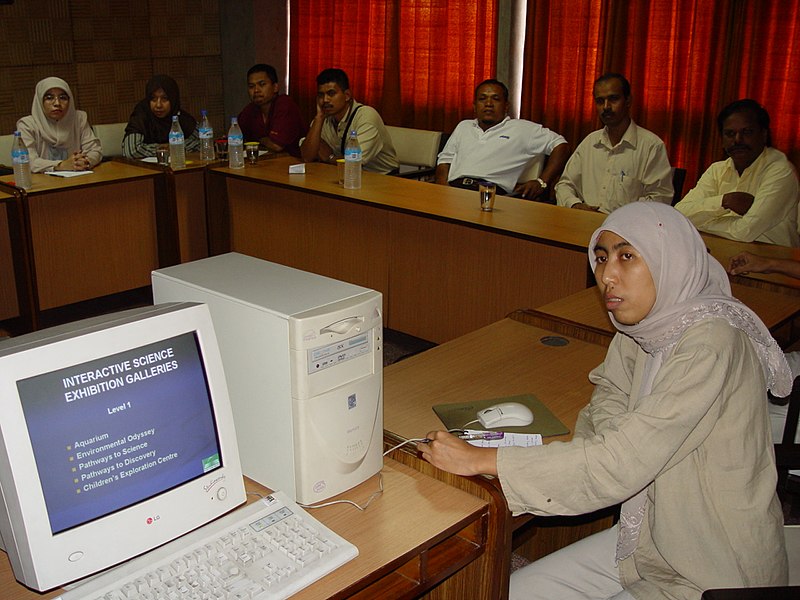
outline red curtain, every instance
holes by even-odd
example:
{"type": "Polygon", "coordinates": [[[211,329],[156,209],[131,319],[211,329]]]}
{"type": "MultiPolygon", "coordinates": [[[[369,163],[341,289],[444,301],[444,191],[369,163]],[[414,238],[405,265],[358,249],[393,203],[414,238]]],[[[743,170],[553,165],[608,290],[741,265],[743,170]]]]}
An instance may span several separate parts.
{"type": "Polygon", "coordinates": [[[800,0],[773,0],[768,2],[744,2],[741,12],[742,34],[737,40],[741,45],[741,55],[740,76],[734,78],[733,97],[751,97],[759,101],[770,113],[773,145],[790,156],[796,166],[800,166],[800,0]]]}
{"type": "Polygon", "coordinates": [[[335,4],[308,0],[290,0],[290,77],[293,95],[309,115],[313,115],[316,90],[315,77],[323,68],[338,67],[348,72],[354,96],[360,101],[376,107],[388,124],[449,131],[462,119],[472,115],[472,96],[476,83],[495,74],[498,0],[492,0],[480,5],[464,0],[339,0],[335,4]]]}
{"type": "Polygon", "coordinates": [[[622,2],[610,0],[530,0],[525,47],[526,62],[523,77],[523,116],[537,120],[564,134],[574,146],[590,131],[599,127],[591,97],[592,81],[604,72],[615,71],[625,74],[631,82],[634,99],[632,114],[635,121],[659,135],[666,143],[673,166],[687,168],[686,192],[712,161],[722,158],[715,116],[724,105],[737,98],[752,97],[766,106],[773,120],[773,143],[785,153],[798,146],[800,99],[797,74],[800,63],[800,0],[724,0],[712,2],[701,0],[651,0],[647,2],[622,2]]]}

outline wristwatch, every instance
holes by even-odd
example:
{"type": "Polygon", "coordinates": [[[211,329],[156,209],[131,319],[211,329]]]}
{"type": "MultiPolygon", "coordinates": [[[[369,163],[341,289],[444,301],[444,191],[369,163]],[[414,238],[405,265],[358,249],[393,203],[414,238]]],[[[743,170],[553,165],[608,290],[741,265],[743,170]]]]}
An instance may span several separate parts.
{"type": "Polygon", "coordinates": [[[540,178],[536,178],[536,180],[540,185],[541,189],[546,189],[548,186],[547,182],[540,178]]]}

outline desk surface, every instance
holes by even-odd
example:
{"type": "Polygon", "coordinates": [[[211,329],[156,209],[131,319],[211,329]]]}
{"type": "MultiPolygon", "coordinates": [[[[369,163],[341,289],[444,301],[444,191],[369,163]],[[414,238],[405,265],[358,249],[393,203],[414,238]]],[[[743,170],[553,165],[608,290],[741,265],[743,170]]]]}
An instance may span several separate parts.
{"type": "MultiPolygon", "coordinates": [[[[536,308],[538,312],[569,320],[581,325],[587,325],[614,334],[616,330],[609,319],[600,299],[598,288],[593,286],[554,302],[536,308]]],[[[732,283],[733,295],[752,309],[764,322],[771,331],[781,327],[800,313],[800,297],[778,293],[755,287],[732,283]]]]}
{"type": "MultiPolygon", "coordinates": [[[[800,248],[793,248],[782,246],[755,242],[751,243],[738,242],[708,234],[701,234],[711,254],[727,269],[730,258],[744,251],[773,258],[800,260],[800,248]]],[[[748,286],[761,287],[782,293],[792,293],[800,296],[800,280],[778,274],[749,274],[745,276],[736,276],[734,280],[748,286]]]]}
{"type": "MultiPolygon", "coordinates": [[[[601,363],[606,353],[606,347],[570,338],[566,346],[546,346],[540,340],[553,332],[509,319],[505,319],[394,364],[384,370],[384,429],[405,438],[418,438],[433,430],[442,429],[443,425],[431,408],[435,404],[457,403],[531,393],[541,401],[572,431],[579,412],[588,402],[593,388],[588,379],[588,372],[601,363]]],[[[570,439],[571,434],[549,438],[544,441],[570,439]]]]}
{"type": "MultiPolygon", "coordinates": [[[[312,515],[359,547],[359,556],[293,597],[299,600],[310,600],[346,597],[363,590],[368,597],[397,597],[415,589],[422,578],[421,591],[453,572],[454,568],[468,563],[482,552],[484,519],[487,506],[482,500],[426,476],[387,458],[383,471],[384,492],[364,513],[348,505],[336,505],[313,510],[312,515]]],[[[15,582],[6,555],[0,552],[0,599],[12,600],[54,598],[58,591],[40,595],[15,582]]],[[[347,498],[362,505],[378,487],[378,480],[377,476],[336,498],[347,498]]],[[[248,481],[248,489],[264,493],[266,489],[248,481]]]]}
{"type": "Polygon", "coordinates": [[[90,174],[65,178],[42,174],[32,174],[32,180],[33,184],[32,188],[26,191],[28,196],[34,196],[44,193],[66,191],[72,188],[85,187],[125,181],[143,177],[153,177],[157,175],[152,169],[122,162],[109,161],[97,165],[90,174]]]}
{"type": "MultiPolygon", "coordinates": [[[[540,339],[555,332],[511,319],[504,319],[387,367],[384,371],[384,425],[387,441],[396,444],[396,438],[418,438],[433,430],[441,430],[443,425],[432,409],[434,405],[530,394],[542,401],[571,431],[565,435],[545,438],[545,442],[570,439],[579,412],[588,402],[593,389],[587,374],[605,358],[606,346],[563,336],[569,343],[565,346],[545,346],[540,339]]],[[[499,597],[507,594],[507,582],[512,546],[530,559],[535,559],[611,525],[610,513],[546,523],[529,515],[511,518],[497,480],[458,477],[436,469],[415,455],[396,451],[392,454],[415,468],[463,489],[481,484],[498,495],[492,499],[490,537],[483,571],[496,574],[496,580],[506,585],[497,590],[499,597]]]]}
{"type": "Polygon", "coordinates": [[[298,161],[290,157],[279,157],[237,170],[224,167],[212,169],[231,177],[259,181],[289,188],[300,189],[343,200],[372,205],[492,230],[529,239],[546,241],[560,246],[583,250],[588,243],[587,231],[592,232],[604,221],[604,215],[585,211],[572,211],[569,222],[564,219],[563,207],[500,196],[496,198],[494,212],[480,211],[477,192],[396,177],[363,172],[361,190],[345,190],[339,185],[336,166],[320,163],[307,163],[305,174],[288,174],[288,166],[298,161]]]}
{"type": "Polygon", "coordinates": [[[114,158],[111,162],[147,169],[158,171],[163,171],[170,170],[175,173],[182,173],[196,171],[202,171],[209,167],[225,166],[228,162],[217,159],[210,161],[201,161],[199,152],[191,152],[186,154],[186,162],[185,167],[178,169],[170,169],[170,167],[161,165],[153,160],[136,159],[119,156],[114,158]]]}
{"type": "MultiPolygon", "coordinates": [[[[238,170],[220,166],[212,170],[230,177],[266,183],[290,189],[301,190],[346,201],[370,205],[465,225],[572,250],[586,251],[592,232],[601,225],[606,215],[596,212],[572,210],[546,204],[498,196],[493,213],[479,211],[477,194],[471,191],[400,178],[363,172],[361,190],[344,190],[338,183],[336,166],[319,163],[305,164],[306,174],[288,174],[288,166],[298,161],[290,157],[280,157],[238,170]]],[[[744,250],[773,257],[800,259],[800,249],[757,243],[736,242],[709,234],[702,235],[712,255],[726,266],[730,257],[744,250]]],[[[748,285],[778,286],[778,291],[795,290],[800,295],[800,282],[780,275],[745,275],[737,279],[748,285]]]]}

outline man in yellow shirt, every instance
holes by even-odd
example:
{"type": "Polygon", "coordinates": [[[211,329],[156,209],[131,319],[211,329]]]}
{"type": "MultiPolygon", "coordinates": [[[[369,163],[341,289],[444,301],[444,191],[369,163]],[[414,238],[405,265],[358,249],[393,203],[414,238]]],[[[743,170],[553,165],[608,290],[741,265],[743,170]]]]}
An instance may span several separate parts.
{"type": "Polygon", "coordinates": [[[797,215],[798,199],[798,182],[795,170],[784,154],[771,147],[769,116],[766,110],[754,100],[745,99],[732,102],[722,110],[717,120],[725,152],[730,158],[712,164],[695,186],[675,207],[691,220],[699,230],[739,241],[749,242],[756,241],[787,246],[799,246],[797,215]]]}

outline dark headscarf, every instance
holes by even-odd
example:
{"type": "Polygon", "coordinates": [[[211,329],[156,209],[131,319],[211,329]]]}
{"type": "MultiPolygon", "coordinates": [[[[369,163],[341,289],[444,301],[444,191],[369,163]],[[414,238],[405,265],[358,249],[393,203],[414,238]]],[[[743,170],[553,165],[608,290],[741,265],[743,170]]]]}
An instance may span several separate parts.
{"type": "Polygon", "coordinates": [[[194,117],[180,109],[180,93],[177,83],[171,77],[164,75],[155,75],[147,82],[144,99],[137,103],[130,117],[125,133],[138,133],[144,135],[144,143],[168,143],[168,136],[172,122],[172,116],[177,115],[185,137],[189,137],[195,130],[197,123],[194,117]],[[170,101],[171,107],[171,114],[163,118],[157,118],[150,108],[150,101],[153,95],[158,89],[162,89],[170,101]]]}

